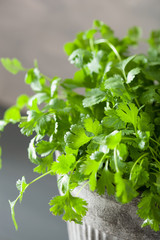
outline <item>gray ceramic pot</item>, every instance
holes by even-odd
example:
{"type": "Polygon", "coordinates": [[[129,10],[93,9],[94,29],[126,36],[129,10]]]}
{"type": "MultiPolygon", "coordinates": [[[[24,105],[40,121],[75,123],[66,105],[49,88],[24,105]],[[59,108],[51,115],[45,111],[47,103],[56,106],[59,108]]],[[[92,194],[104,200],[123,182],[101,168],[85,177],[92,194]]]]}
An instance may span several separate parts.
{"type": "MultiPolygon", "coordinates": [[[[123,205],[115,201],[114,197],[110,197],[106,195],[100,196],[95,192],[91,192],[88,186],[86,186],[79,192],[78,196],[86,200],[88,204],[88,211],[86,217],[84,217],[82,226],[74,223],[75,222],[67,223],[68,228],[69,240],[160,240],[160,232],[155,232],[148,227],[141,228],[142,220],[138,217],[136,213],[137,209],[137,205],[138,199],[134,199],[131,203],[123,205]]],[[[77,187],[71,194],[76,195],[80,187],[77,187]]],[[[57,152],[56,157],[60,154],[57,152]]]]}
{"type": "MultiPolygon", "coordinates": [[[[115,199],[106,195],[104,196],[99,196],[97,193],[89,191],[87,186],[80,192],[79,197],[85,199],[88,203],[88,211],[86,216],[83,221],[83,225],[78,225],[74,223],[67,223],[68,227],[69,239],[72,240],[160,240],[160,232],[157,233],[150,229],[150,227],[141,228],[142,220],[136,215],[137,205],[137,199],[128,204],[121,205],[121,204],[115,201],[115,199]]],[[[73,191],[73,196],[79,190],[77,189],[73,191]]]]}

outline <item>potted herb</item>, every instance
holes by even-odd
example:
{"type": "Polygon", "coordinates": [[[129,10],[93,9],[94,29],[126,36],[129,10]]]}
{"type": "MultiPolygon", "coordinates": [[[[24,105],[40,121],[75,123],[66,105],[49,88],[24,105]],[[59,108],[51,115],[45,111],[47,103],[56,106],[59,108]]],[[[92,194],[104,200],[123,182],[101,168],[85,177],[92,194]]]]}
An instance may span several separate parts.
{"type": "MultiPolygon", "coordinates": [[[[141,30],[138,26],[129,29],[127,35],[121,39],[117,38],[109,27],[100,21],[95,20],[92,28],[87,31],[79,33],[74,41],[66,44],[64,48],[69,58],[70,63],[75,65],[78,69],[72,79],[62,79],[58,77],[50,78],[44,75],[39,70],[36,62],[33,69],[25,69],[17,59],[1,59],[1,63],[9,72],[16,74],[20,71],[26,72],[25,82],[30,85],[34,93],[31,97],[24,95],[19,96],[15,105],[6,110],[4,117],[0,122],[0,128],[2,132],[8,123],[18,123],[22,134],[28,136],[33,136],[28,147],[28,156],[31,162],[37,165],[33,170],[42,175],[28,184],[23,176],[16,184],[19,194],[16,200],[10,203],[12,216],[15,227],[18,228],[15,218],[14,208],[17,201],[22,200],[25,190],[33,183],[48,174],[58,174],[58,185],[61,195],[53,197],[50,202],[50,211],[55,215],[63,215],[63,219],[68,222],[74,222],[77,233],[72,234],[69,229],[70,239],[106,239],[108,233],[111,239],[159,239],[160,211],[160,111],[160,31],[152,31],[147,42],[149,46],[146,54],[130,54],[130,46],[137,46],[141,37],[141,30]],[[20,111],[27,108],[26,115],[20,111]],[[52,159],[55,152],[57,156],[57,160],[52,159]],[[81,94],[76,90],[81,89],[81,94]]],[[[68,223],[68,229],[74,227],[68,223]]]]}

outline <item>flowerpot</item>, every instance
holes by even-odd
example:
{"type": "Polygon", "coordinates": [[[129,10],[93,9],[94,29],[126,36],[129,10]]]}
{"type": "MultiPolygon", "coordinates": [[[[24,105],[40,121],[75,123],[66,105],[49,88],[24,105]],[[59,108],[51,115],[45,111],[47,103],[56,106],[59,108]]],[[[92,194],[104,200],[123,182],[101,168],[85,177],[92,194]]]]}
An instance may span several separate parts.
{"type": "MultiPolygon", "coordinates": [[[[84,217],[82,226],[73,222],[67,222],[69,240],[160,240],[160,232],[154,232],[149,226],[142,228],[141,227],[143,220],[139,218],[136,213],[137,209],[138,197],[131,202],[127,204],[121,204],[115,200],[114,196],[103,195],[101,196],[95,192],[91,192],[88,185],[81,189],[78,186],[72,193],[73,196],[77,195],[82,198],[86,200],[88,204],[88,211],[86,216],[84,217]]],[[[56,153],[56,157],[58,157],[59,153],[56,153]]]]}

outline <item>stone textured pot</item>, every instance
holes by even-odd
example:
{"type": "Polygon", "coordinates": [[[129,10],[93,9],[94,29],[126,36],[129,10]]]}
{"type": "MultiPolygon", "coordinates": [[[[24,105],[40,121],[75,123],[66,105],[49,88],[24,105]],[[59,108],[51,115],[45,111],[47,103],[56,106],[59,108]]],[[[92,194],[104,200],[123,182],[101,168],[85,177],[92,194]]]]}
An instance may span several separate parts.
{"type": "MultiPolygon", "coordinates": [[[[78,196],[84,199],[88,202],[88,211],[86,217],[84,217],[82,226],[73,222],[69,222],[67,223],[69,238],[69,240],[160,240],[160,232],[155,232],[148,227],[141,228],[142,220],[136,215],[137,205],[138,199],[134,199],[131,203],[125,204],[123,205],[117,202],[114,198],[106,195],[100,196],[95,192],[91,192],[88,186],[86,186],[79,192],[78,196]]],[[[76,195],[80,188],[81,187],[77,187],[71,194],[76,195]]],[[[56,153],[56,157],[60,154],[56,153]]]]}

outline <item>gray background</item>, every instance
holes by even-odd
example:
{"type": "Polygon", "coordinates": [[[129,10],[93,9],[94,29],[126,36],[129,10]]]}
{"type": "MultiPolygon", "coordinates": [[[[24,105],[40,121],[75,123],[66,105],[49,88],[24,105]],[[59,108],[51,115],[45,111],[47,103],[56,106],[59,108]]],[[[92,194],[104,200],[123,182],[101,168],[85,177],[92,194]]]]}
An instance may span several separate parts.
{"type": "MultiPolygon", "coordinates": [[[[34,59],[37,59],[41,70],[45,74],[51,77],[57,75],[63,78],[73,77],[74,68],[69,63],[63,51],[63,47],[64,43],[73,40],[76,33],[90,28],[94,19],[98,19],[103,21],[114,29],[116,35],[121,37],[125,35],[128,28],[136,25],[141,26],[145,37],[147,37],[152,29],[156,29],[160,28],[160,0],[73,0],[0,0],[0,57],[16,57],[28,68],[32,67],[34,59]]],[[[21,136],[16,125],[14,126],[8,126],[0,141],[3,148],[3,167],[0,173],[0,240],[26,240],[30,239],[39,240],[68,240],[66,226],[60,217],[54,217],[49,212],[48,202],[53,196],[58,194],[55,177],[47,177],[32,185],[26,192],[22,204],[16,206],[16,218],[19,225],[19,231],[15,232],[11,219],[8,199],[13,200],[17,197],[17,191],[15,186],[16,180],[24,175],[28,183],[38,175],[32,172],[33,166],[28,160],[26,149],[28,145],[27,137],[21,136]]],[[[25,85],[23,80],[24,76],[23,72],[14,77],[8,73],[0,65],[0,117],[3,116],[4,107],[14,104],[17,94],[26,93],[30,94],[30,89],[25,85]]],[[[142,46],[140,50],[145,50],[142,46]]]]}

